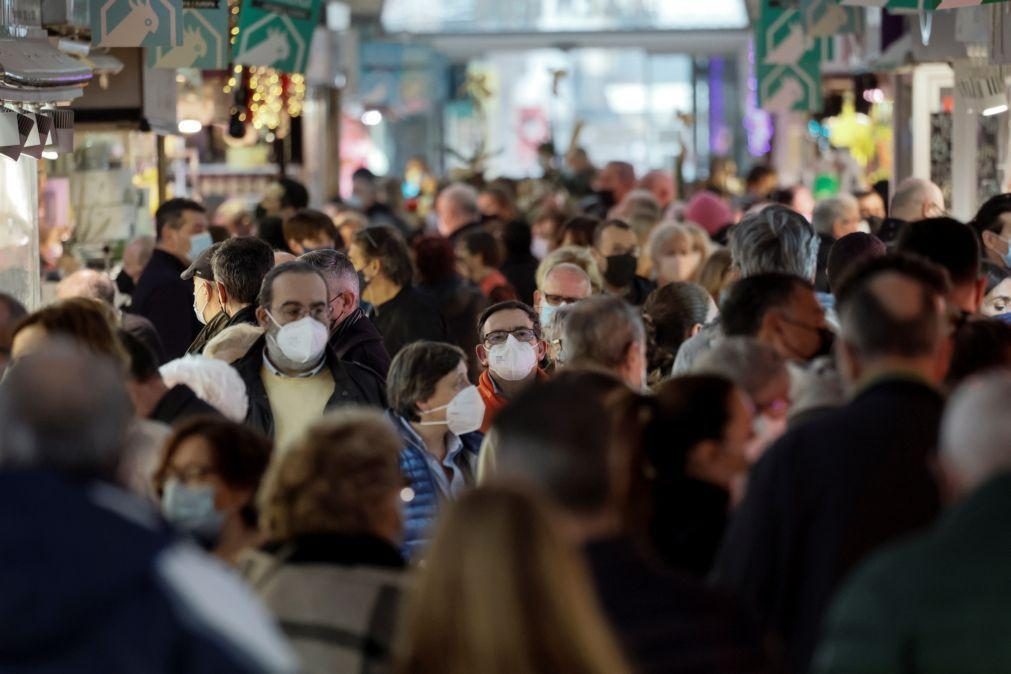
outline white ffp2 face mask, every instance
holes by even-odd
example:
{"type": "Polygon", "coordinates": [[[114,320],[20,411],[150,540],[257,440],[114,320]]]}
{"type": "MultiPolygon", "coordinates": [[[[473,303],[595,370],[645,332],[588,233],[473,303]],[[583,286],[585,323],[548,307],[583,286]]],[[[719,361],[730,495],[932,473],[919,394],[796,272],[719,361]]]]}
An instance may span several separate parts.
{"type": "Polygon", "coordinates": [[[525,379],[537,366],[537,356],[535,346],[527,342],[521,342],[510,334],[505,343],[493,346],[488,349],[488,368],[495,375],[506,381],[519,381],[525,379]]]}
{"type": "Polygon", "coordinates": [[[479,430],[483,422],[485,411],[485,404],[476,386],[471,385],[463,389],[446,405],[420,412],[422,416],[446,409],[446,421],[419,422],[419,425],[425,426],[446,425],[449,431],[458,436],[479,430]]]}
{"type": "Polygon", "coordinates": [[[317,361],[323,353],[327,343],[329,335],[327,327],[310,316],[306,316],[301,319],[281,326],[268,311],[268,315],[279,329],[277,335],[273,338],[284,357],[296,364],[306,365],[317,361]]]}

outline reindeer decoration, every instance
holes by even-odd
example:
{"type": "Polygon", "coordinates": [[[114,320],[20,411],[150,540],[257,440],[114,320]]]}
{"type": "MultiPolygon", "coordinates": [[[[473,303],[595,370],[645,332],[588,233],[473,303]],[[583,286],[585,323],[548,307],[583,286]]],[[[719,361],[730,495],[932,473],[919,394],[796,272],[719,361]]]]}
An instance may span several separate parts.
{"type": "Polygon", "coordinates": [[[201,58],[206,57],[208,50],[208,45],[200,28],[196,26],[187,26],[184,30],[184,37],[182,45],[174,47],[165,53],[154,65],[158,68],[180,68],[191,67],[201,58]]]}
{"type": "Polygon", "coordinates": [[[103,35],[97,46],[139,46],[148,35],[157,32],[159,25],[159,19],[151,4],[151,0],[128,0],[130,11],[124,19],[117,24],[114,28],[103,35]]]}
{"type": "Polygon", "coordinates": [[[241,52],[235,59],[236,62],[252,65],[271,66],[288,58],[290,54],[290,46],[286,31],[272,28],[268,30],[268,38],[254,47],[241,52]]]}

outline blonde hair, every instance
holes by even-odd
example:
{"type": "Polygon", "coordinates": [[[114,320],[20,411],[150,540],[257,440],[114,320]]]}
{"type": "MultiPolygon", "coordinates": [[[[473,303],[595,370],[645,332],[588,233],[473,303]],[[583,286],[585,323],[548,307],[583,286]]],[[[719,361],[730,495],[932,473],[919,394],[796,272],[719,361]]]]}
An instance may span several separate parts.
{"type": "Polygon", "coordinates": [[[375,531],[383,502],[403,485],[399,465],[399,455],[402,443],[388,420],[377,411],[351,407],[330,413],[312,425],[279,456],[275,458],[265,478],[259,501],[261,528],[270,540],[285,541],[304,534],[333,532],[342,533],[370,533],[375,531]]]}
{"type": "Polygon", "coordinates": [[[225,328],[211,339],[205,346],[202,355],[231,364],[243,357],[257,340],[264,334],[264,330],[259,327],[244,323],[225,328]]]}
{"type": "Polygon", "coordinates": [[[394,661],[395,674],[555,674],[563,671],[584,674],[620,674],[629,670],[598,607],[588,575],[575,550],[561,538],[552,526],[545,506],[526,492],[500,486],[479,488],[464,495],[444,515],[423,570],[405,608],[394,661]]]}
{"type": "Polygon", "coordinates": [[[676,238],[681,237],[688,239],[691,249],[701,254],[698,267],[690,280],[696,282],[700,270],[712,251],[712,243],[707,233],[698,225],[688,222],[681,223],[673,222],[667,222],[660,225],[652,231],[647,246],[647,250],[654,269],[658,268],[660,259],[667,243],[676,238]]]}
{"type": "Polygon", "coordinates": [[[573,264],[583,269],[589,276],[593,292],[600,293],[603,287],[603,279],[598,266],[588,248],[573,246],[562,246],[548,254],[540,263],[536,271],[535,279],[537,287],[541,288],[548,274],[553,269],[560,264],[565,263],[573,264]]]}

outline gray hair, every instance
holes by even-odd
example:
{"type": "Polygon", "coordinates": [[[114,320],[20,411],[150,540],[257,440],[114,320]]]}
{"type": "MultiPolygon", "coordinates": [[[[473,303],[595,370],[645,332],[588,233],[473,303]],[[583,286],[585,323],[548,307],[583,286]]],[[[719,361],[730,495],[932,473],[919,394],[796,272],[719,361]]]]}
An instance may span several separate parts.
{"type": "Polygon", "coordinates": [[[746,217],[732,229],[730,237],[730,249],[732,257],[743,277],[764,273],[777,272],[791,274],[813,282],[817,266],[817,254],[820,241],[814,229],[803,216],[784,206],[774,205],[746,217]]]}
{"type": "Polygon", "coordinates": [[[357,300],[360,294],[359,279],[352,263],[346,254],[332,249],[322,249],[309,252],[302,255],[299,260],[308,264],[320,271],[328,279],[328,286],[334,285],[338,292],[351,292],[357,300]]]}
{"type": "Polygon", "coordinates": [[[565,365],[568,360],[564,335],[566,324],[575,304],[563,304],[557,308],[547,324],[541,326],[542,330],[542,337],[549,346],[557,346],[554,361],[557,366],[561,367],[565,365]]]}
{"type": "Polygon", "coordinates": [[[0,469],[45,469],[88,477],[114,478],[122,456],[128,425],[134,412],[122,379],[121,368],[111,359],[85,350],[68,340],[54,339],[43,352],[26,355],[7,371],[0,392],[0,469]]]}
{"type": "Polygon", "coordinates": [[[621,366],[625,361],[630,347],[634,344],[645,342],[645,331],[642,319],[637,309],[618,296],[602,295],[581,300],[573,305],[564,326],[563,341],[566,362],[598,366],[609,370],[621,366]]]}
{"type": "Polygon", "coordinates": [[[453,183],[444,189],[440,195],[443,198],[453,205],[454,210],[469,219],[476,219],[480,214],[477,203],[478,197],[478,191],[473,187],[464,183],[453,183]]]}
{"type": "Polygon", "coordinates": [[[61,300],[77,297],[81,297],[99,301],[114,307],[116,287],[107,274],[90,269],[81,269],[71,274],[59,282],[57,289],[57,298],[61,300]]]}
{"type": "Polygon", "coordinates": [[[732,381],[749,395],[753,397],[771,382],[778,378],[789,374],[784,359],[772,348],[751,337],[728,337],[717,342],[712,349],[701,356],[691,369],[691,374],[702,374],[722,376],[732,381]]]}
{"type": "Polygon", "coordinates": [[[1006,372],[994,372],[970,380],[956,390],[949,402],[943,418],[941,432],[941,450],[944,460],[973,488],[999,473],[1011,470],[1011,416],[1007,412],[1007,405],[1011,397],[1011,376],[1006,372]]]}
{"type": "Polygon", "coordinates": [[[647,247],[648,254],[654,265],[659,266],[659,262],[667,243],[679,236],[687,238],[691,243],[692,248],[697,248],[701,254],[699,265],[700,267],[709,254],[710,250],[710,241],[708,235],[698,225],[691,223],[665,222],[653,229],[648,240],[647,247]]]}
{"type": "Polygon", "coordinates": [[[848,194],[841,194],[837,196],[822,200],[815,206],[812,216],[812,225],[817,233],[832,236],[835,223],[845,219],[848,213],[859,208],[857,200],[848,194]]]}
{"type": "Polygon", "coordinates": [[[917,178],[907,178],[898,185],[893,196],[889,213],[891,217],[901,220],[910,221],[923,219],[923,205],[931,199],[931,192],[935,190],[939,191],[938,187],[928,180],[917,178]]]}

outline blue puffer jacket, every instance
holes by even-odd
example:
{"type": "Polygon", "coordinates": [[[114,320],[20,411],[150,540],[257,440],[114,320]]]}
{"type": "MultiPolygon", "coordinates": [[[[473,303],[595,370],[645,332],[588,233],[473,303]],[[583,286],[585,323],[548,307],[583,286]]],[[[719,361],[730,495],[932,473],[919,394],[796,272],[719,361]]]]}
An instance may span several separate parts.
{"type": "MultiPolygon", "coordinates": [[[[400,469],[414,493],[413,499],[404,505],[404,541],[402,549],[405,558],[413,561],[417,559],[419,551],[426,543],[444,497],[429,467],[423,442],[407,420],[393,412],[389,412],[389,416],[405,444],[400,456],[400,469]]],[[[476,432],[460,436],[464,448],[457,458],[458,463],[471,486],[475,482],[477,458],[484,434],[476,432]]]]}

